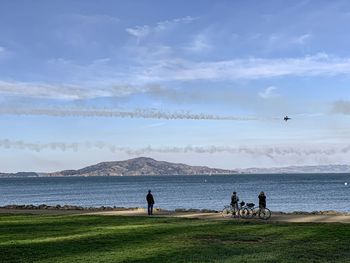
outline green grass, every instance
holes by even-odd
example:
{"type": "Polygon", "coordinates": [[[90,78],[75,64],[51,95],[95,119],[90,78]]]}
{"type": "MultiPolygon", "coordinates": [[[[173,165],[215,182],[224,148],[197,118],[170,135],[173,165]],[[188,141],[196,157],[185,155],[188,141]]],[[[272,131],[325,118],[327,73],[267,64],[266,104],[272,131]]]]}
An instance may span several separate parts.
{"type": "Polygon", "coordinates": [[[233,220],[223,221],[211,221],[191,219],[103,216],[77,216],[71,215],[55,216],[21,215],[0,215],[0,262],[95,262],[267,262],[350,262],[350,224],[300,224],[284,223],[278,224],[260,223],[247,221],[241,222],[233,220]]]}

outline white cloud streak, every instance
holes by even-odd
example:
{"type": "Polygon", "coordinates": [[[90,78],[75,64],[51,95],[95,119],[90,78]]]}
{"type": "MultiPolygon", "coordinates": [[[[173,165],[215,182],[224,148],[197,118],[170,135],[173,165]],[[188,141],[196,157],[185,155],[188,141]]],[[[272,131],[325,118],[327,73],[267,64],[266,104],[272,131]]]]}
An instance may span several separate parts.
{"type": "MultiPolygon", "coordinates": [[[[100,69],[97,64],[93,68],[93,72],[102,72],[103,79],[90,81],[90,86],[71,84],[57,84],[13,82],[0,81],[0,94],[38,98],[61,99],[67,100],[86,99],[101,97],[122,97],[137,93],[153,93],[162,86],[162,82],[175,81],[188,81],[205,80],[220,81],[224,80],[233,81],[244,79],[248,80],[279,77],[284,76],[327,76],[350,75],[350,58],[341,58],[331,57],[325,54],[317,54],[317,55],[298,58],[272,59],[251,58],[249,59],[240,59],[212,62],[195,62],[187,60],[177,59],[148,59],[144,61],[139,66],[134,66],[130,72],[119,72],[117,76],[113,75],[115,71],[111,66],[104,65],[100,69]],[[130,84],[113,85],[121,80],[124,83],[132,83],[130,84]],[[91,83],[95,83],[92,88],[91,83]]],[[[85,74],[90,74],[80,67],[77,74],[81,71],[85,74]]],[[[269,94],[267,89],[266,92],[261,94],[262,97],[269,94]]],[[[162,88],[165,93],[166,89],[162,88]]]]}
{"type": "Polygon", "coordinates": [[[156,33],[167,30],[171,28],[180,24],[187,24],[197,19],[197,18],[189,16],[185,16],[187,17],[177,18],[170,20],[161,21],[157,23],[153,26],[146,25],[138,26],[130,28],[126,28],[126,32],[131,35],[139,39],[147,36],[152,33],[156,33]]]}
{"type": "Polygon", "coordinates": [[[270,87],[267,87],[264,91],[259,93],[259,96],[264,99],[265,99],[276,97],[280,95],[276,93],[277,88],[273,86],[268,86],[270,87]]]}
{"type": "Polygon", "coordinates": [[[140,38],[147,36],[149,34],[151,30],[149,26],[145,25],[143,26],[137,26],[133,28],[128,28],[127,27],[126,32],[135,37],[140,38]]]}
{"type": "Polygon", "coordinates": [[[150,86],[117,85],[112,85],[108,88],[85,88],[75,85],[35,83],[11,82],[0,81],[0,94],[6,95],[27,97],[30,98],[58,99],[67,100],[71,100],[88,99],[102,97],[122,97],[137,93],[143,93],[145,92],[156,87],[154,85],[150,86]]]}
{"type": "Polygon", "coordinates": [[[197,53],[206,52],[212,49],[212,45],[210,43],[208,38],[206,34],[202,33],[195,36],[191,43],[184,49],[197,53]]]}
{"type": "Polygon", "coordinates": [[[265,59],[259,58],[237,59],[213,62],[196,62],[180,59],[152,61],[147,64],[143,65],[142,71],[138,77],[140,81],[174,81],[209,80],[224,80],[255,79],[271,78],[285,76],[325,76],[350,75],[350,58],[341,58],[331,57],[323,53],[312,56],[297,58],[265,59]]]}
{"type": "Polygon", "coordinates": [[[311,39],[312,35],[310,34],[304,34],[300,36],[296,38],[295,38],[293,42],[298,43],[296,44],[304,45],[305,43],[311,39]]]}
{"type": "MultiPolygon", "coordinates": [[[[94,72],[101,72],[108,74],[102,75],[103,79],[89,81],[89,86],[74,84],[59,84],[12,82],[0,81],[0,94],[36,98],[71,100],[88,99],[102,97],[123,97],[138,93],[143,93],[156,94],[159,90],[167,97],[166,93],[173,94],[173,90],[164,88],[162,82],[175,81],[188,81],[205,80],[220,81],[225,80],[234,81],[242,79],[252,79],[271,78],[283,76],[327,76],[350,75],[350,58],[339,58],[331,57],[325,54],[319,54],[300,58],[270,59],[260,59],[256,58],[246,59],[238,59],[214,62],[194,62],[186,60],[176,59],[163,60],[155,59],[147,60],[137,67],[136,66],[129,72],[120,72],[121,76],[114,76],[111,66],[104,65],[102,68],[94,67],[94,72]],[[132,83],[130,84],[113,85],[122,79],[122,83],[132,83]],[[109,71],[112,75],[108,75],[109,71]]],[[[273,94],[273,87],[269,87],[266,91],[260,94],[261,97],[266,98],[273,94]]],[[[83,73],[87,75],[90,71],[83,73]]]]}

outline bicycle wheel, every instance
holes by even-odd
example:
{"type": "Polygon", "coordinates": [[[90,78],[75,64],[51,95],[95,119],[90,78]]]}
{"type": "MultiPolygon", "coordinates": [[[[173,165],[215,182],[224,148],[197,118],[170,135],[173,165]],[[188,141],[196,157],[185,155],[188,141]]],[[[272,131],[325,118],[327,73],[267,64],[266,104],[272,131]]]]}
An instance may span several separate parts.
{"type": "Polygon", "coordinates": [[[235,218],[239,218],[240,216],[240,210],[237,208],[232,208],[232,216],[235,218]]]}
{"type": "Polygon", "coordinates": [[[242,208],[240,211],[240,217],[246,219],[250,217],[250,210],[247,208],[242,208]]]}
{"type": "Polygon", "coordinates": [[[260,219],[267,220],[271,217],[271,211],[267,208],[261,208],[258,213],[260,219]]]}
{"type": "Polygon", "coordinates": [[[223,217],[231,217],[232,215],[232,210],[231,206],[225,206],[221,213],[223,217]]]}
{"type": "Polygon", "coordinates": [[[249,208],[249,218],[251,219],[257,217],[259,212],[259,207],[251,207],[253,208],[249,208]]]}

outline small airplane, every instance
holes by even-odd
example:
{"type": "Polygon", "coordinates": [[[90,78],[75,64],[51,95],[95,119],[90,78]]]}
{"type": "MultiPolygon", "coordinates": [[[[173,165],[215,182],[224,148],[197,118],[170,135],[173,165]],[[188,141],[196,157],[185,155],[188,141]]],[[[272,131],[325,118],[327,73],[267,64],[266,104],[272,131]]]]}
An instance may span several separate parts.
{"type": "Polygon", "coordinates": [[[291,119],[290,117],[286,116],[284,117],[284,121],[286,121],[286,122],[291,119]]]}

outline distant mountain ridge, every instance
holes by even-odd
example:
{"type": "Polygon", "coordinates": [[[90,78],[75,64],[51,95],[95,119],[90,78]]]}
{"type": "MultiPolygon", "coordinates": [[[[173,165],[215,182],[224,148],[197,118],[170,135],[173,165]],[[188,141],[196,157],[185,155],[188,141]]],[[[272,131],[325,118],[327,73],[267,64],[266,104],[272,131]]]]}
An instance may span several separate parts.
{"type": "Polygon", "coordinates": [[[13,173],[0,173],[0,177],[47,177],[84,176],[131,176],[162,175],[189,175],[212,174],[261,174],[265,173],[272,174],[283,173],[281,174],[302,173],[350,173],[350,165],[329,165],[307,166],[295,166],[266,168],[253,168],[230,170],[211,168],[204,166],[192,166],[180,163],[172,163],[163,161],[159,161],[146,157],[137,158],[121,161],[103,162],[80,169],[76,170],[65,170],[56,172],[48,173],[23,172],[13,173]]]}

